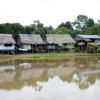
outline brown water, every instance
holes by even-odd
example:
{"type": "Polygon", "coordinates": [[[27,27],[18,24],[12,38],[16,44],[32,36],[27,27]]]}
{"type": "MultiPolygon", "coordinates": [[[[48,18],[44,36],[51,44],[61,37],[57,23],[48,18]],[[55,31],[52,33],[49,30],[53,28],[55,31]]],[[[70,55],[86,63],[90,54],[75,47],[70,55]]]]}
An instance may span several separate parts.
{"type": "Polygon", "coordinates": [[[68,59],[61,61],[62,60],[58,61],[32,61],[28,60],[24,61],[16,60],[0,60],[0,100],[98,100],[100,97],[100,61],[99,57],[90,57],[84,58],[78,58],[68,59]]]}

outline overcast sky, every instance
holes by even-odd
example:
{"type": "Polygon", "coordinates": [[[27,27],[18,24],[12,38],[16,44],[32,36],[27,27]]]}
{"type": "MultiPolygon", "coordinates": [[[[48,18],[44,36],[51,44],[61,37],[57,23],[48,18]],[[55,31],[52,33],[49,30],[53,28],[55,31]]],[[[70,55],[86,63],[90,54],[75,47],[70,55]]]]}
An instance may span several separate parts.
{"type": "Polygon", "coordinates": [[[100,0],[0,0],[0,23],[11,22],[18,22],[24,25],[28,25],[32,23],[34,19],[35,20],[40,20],[40,22],[44,23],[45,26],[51,25],[55,27],[59,25],[61,22],[70,21],[74,21],[79,14],[88,15],[86,16],[93,18],[96,22],[99,18],[100,20],[100,0]]]}

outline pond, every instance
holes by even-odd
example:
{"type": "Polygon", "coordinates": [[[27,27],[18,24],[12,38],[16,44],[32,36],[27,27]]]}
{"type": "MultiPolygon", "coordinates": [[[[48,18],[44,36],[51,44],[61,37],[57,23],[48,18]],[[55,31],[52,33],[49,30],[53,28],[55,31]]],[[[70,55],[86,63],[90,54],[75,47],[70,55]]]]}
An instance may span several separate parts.
{"type": "Polygon", "coordinates": [[[39,61],[27,60],[0,60],[0,100],[95,100],[99,98],[100,98],[100,58],[98,57],[91,57],[83,58],[85,57],[79,58],[80,57],[76,57],[72,59],[61,60],[57,61],[53,60],[52,61],[48,60],[39,61]]]}

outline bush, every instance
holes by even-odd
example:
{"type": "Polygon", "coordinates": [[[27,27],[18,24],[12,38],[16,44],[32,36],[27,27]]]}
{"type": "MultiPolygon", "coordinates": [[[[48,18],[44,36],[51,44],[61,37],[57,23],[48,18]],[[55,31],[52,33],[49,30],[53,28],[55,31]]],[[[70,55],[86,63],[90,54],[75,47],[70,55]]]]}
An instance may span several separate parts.
{"type": "Polygon", "coordinates": [[[100,45],[91,45],[93,46],[89,46],[87,51],[90,53],[99,53],[100,51],[100,45]]]}

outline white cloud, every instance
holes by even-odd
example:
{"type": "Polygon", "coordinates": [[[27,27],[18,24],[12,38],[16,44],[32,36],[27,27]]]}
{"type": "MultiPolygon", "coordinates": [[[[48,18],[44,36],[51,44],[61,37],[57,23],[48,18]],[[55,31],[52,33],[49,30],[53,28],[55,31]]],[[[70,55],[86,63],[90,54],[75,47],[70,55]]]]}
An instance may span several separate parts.
{"type": "Polygon", "coordinates": [[[100,16],[99,9],[100,11],[100,5],[99,7],[100,1],[98,0],[0,0],[0,23],[5,22],[20,22],[22,24],[28,24],[32,23],[33,20],[37,20],[37,19],[44,23],[46,25],[51,25],[56,26],[62,22],[63,21],[68,21],[66,20],[74,21],[77,15],[80,14],[84,14],[88,16],[93,18],[94,20],[98,20],[98,19],[100,16]]]}

